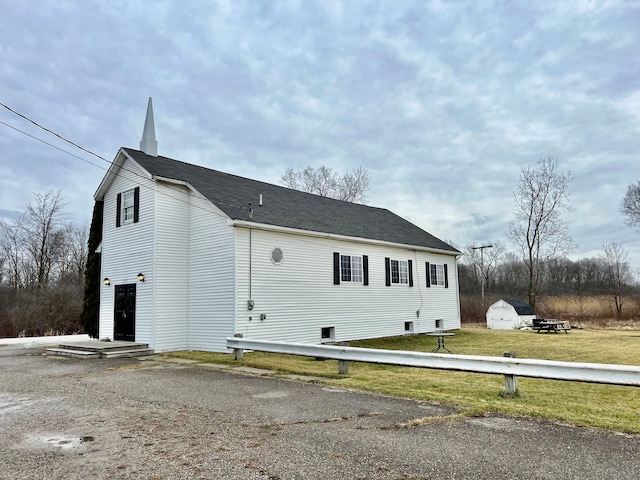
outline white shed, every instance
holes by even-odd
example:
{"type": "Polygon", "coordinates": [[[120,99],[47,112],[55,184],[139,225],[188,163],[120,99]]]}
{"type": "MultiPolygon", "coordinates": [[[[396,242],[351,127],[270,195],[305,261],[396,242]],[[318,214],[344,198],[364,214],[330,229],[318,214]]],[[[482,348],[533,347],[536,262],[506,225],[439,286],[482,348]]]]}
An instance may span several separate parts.
{"type": "Polygon", "coordinates": [[[535,317],[536,319],[536,314],[532,306],[525,302],[517,300],[505,300],[501,299],[489,307],[486,314],[487,327],[491,329],[515,329],[519,328],[524,324],[530,324],[535,317]]]}

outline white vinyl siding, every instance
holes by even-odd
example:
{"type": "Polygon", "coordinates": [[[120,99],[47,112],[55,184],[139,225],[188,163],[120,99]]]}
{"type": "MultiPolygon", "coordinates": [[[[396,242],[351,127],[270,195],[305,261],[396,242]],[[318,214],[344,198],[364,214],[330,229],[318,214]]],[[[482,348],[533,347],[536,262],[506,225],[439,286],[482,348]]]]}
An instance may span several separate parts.
{"type": "Polygon", "coordinates": [[[444,329],[460,328],[457,285],[451,280],[450,289],[428,289],[425,284],[425,262],[448,263],[451,270],[455,269],[455,257],[391,247],[256,230],[251,232],[251,249],[252,265],[249,269],[249,229],[237,227],[237,275],[238,293],[236,303],[237,333],[243,333],[244,337],[303,342],[322,342],[321,333],[323,328],[334,327],[335,341],[343,341],[405,334],[405,322],[413,322],[414,333],[435,331],[435,319],[443,319],[444,329]],[[360,252],[368,257],[368,273],[369,285],[365,288],[344,288],[334,284],[333,252],[360,252]],[[385,257],[398,258],[414,258],[414,288],[388,288],[385,284],[385,257]],[[286,251],[286,261],[276,266],[270,260],[270,253],[276,245],[286,251]],[[253,310],[248,310],[249,287],[254,305],[253,310]]]}
{"type": "Polygon", "coordinates": [[[155,196],[156,202],[155,223],[156,229],[155,234],[154,309],[153,316],[155,327],[154,347],[156,351],[167,351],[187,348],[188,322],[189,268],[190,195],[187,187],[157,182],[155,196]]]}
{"type": "Polygon", "coordinates": [[[115,285],[136,284],[135,341],[153,344],[152,331],[152,308],[154,229],[154,185],[152,181],[145,178],[145,174],[134,161],[126,160],[104,197],[101,279],[107,277],[112,282],[109,288],[101,283],[99,330],[99,338],[114,338],[114,313],[115,285]],[[140,187],[140,221],[125,228],[116,228],[117,204],[117,194],[132,190],[136,187],[140,187]],[[137,273],[145,273],[146,282],[138,282],[137,273]]]}
{"type": "Polygon", "coordinates": [[[225,338],[234,334],[235,264],[235,239],[234,241],[235,229],[228,225],[226,217],[211,203],[199,197],[192,197],[189,269],[189,332],[188,349],[228,352],[225,338]]]}
{"type": "Polygon", "coordinates": [[[105,194],[102,251],[102,278],[109,277],[112,283],[111,287],[101,286],[99,337],[113,339],[114,285],[136,283],[136,341],[147,343],[157,352],[184,349],[216,350],[226,352],[226,337],[234,333],[234,228],[229,225],[227,217],[208,201],[186,187],[164,182],[155,183],[144,178],[144,172],[133,162],[126,160],[121,171],[105,194]],[[140,186],[140,221],[125,228],[116,228],[116,198],[136,186],[140,186]],[[137,273],[145,274],[145,282],[137,281],[137,273]]]}
{"type": "Polygon", "coordinates": [[[156,327],[155,346],[157,351],[185,349],[212,350],[226,352],[226,337],[234,334],[233,306],[234,294],[234,229],[227,224],[227,218],[210,202],[185,187],[159,182],[157,186],[156,277],[154,318],[156,327]]]}

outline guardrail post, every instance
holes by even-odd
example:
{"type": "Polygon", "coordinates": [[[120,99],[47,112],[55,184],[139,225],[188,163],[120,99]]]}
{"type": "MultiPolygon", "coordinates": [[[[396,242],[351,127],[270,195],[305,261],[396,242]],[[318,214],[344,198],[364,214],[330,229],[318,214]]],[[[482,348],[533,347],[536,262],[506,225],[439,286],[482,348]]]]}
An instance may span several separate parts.
{"type": "MultiPolygon", "coordinates": [[[[239,361],[243,360],[243,349],[239,348],[235,349],[234,350],[234,360],[239,361]]],[[[243,334],[237,333],[239,334],[234,334],[235,339],[236,338],[243,338],[243,334]]]]}
{"type": "MultiPolygon", "coordinates": [[[[501,396],[505,398],[510,398],[518,395],[518,380],[516,375],[505,374],[505,390],[501,396]]],[[[516,358],[516,352],[504,352],[502,357],[516,358]]]]}
{"type": "MultiPolygon", "coordinates": [[[[349,371],[349,361],[347,360],[338,360],[338,374],[341,375],[348,375],[349,371]]],[[[350,342],[338,342],[337,345],[340,346],[346,346],[346,347],[350,346],[350,342]]]]}
{"type": "Polygon", "coordinates": [[[338,360],[338,373],[341,375],[348,375],[349,371],[349,361],[345,360],[338,360]]]}

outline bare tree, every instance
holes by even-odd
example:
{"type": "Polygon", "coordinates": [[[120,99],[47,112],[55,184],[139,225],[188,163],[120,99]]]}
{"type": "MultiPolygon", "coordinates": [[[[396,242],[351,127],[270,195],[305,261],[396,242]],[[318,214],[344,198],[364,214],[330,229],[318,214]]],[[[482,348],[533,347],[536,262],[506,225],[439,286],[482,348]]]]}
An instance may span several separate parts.
{"type": "Polygon", "coordinates": [[[514,196],[516,204],[514,213],[515,218],[510,225],[507,235],[519,247],[528,271],[528,283],[527,292],[528,302],[534,307],[540,290],[542,277],[542,267],[545,261],[560,257],[569,252],[574,246],[566,224],[561,217],[561,212],[568,207],[569,195],[570,172],[561,172],[555,159],[549,156],[540,159],[536,168],[526,167],[522,169],[519,182],[514,196]]]}
{"type": "Polygon", "coordinates": [[[88,254],[88,246],[89,226],[85,223],[80,225],[70,222],[64,226],[65,241],[63,254],[61,259],[60,274],[75,282],[82,282],[86,266],[88,254]]]}
{"type": "Polygon", "coordinates": [[[504,244],[499,241],[493,241],[480,247],[473,245],[468,245],[463,249],[468,262],[473,266],[474,276],[479,277],[482,285],[482,296],[484,300],[485,287],[489,285],[501,263],[506,251],[504,244]]]}
{"type": "Polygon", "coordinates": [[[6,281],[11,288],[22,288],[25,284],[24,259],[21,234],[24,216],[20,215],[16,221],[10,222],[0,219],[0,250],[4,259],[3,263],[6,281]]]}
{"type": "Polygon", "coordinates": [[[365,203],[370,185],[370,180],[368,172],[364,168],[359,167],[347,172],[341,176],[328,167],[322,166],[316,169],[308,165],[303,171],[294,171],[290,166],[280,180],[281,184],[290,188],[340,200],[357,203],[365,203]]]}
{"type": "Polygon", "coordinates": [[[60,192],[50,191],[43,195],[35,194],[36,203],[27,205],[26,213],[22,227],[24,242],[29,259],[32,264],[35,277],[35,282],[39,288],[49,281],[54,267],[60,260],[64,251],[65,242],[64,221],[64,210],[65,204],[60,192]]]}
{"type": "Polygon", "coordinates": [[[608,280],[610,292],[614,300],[617,315],[621,317],[623,304],[623,294],[632,280],[631,271],[629,266],[627,253],[621,245],[616,243],[612,243],[603,246],[604,258],[607,268],[608,280]]]}
{"type": "Polygon", "coordinates": [[[629,185],[626,193],[622,200],[620,209],[625,218],[625,223],[630,226],[640,226],[640,180],[634,184],[629,185]]]}

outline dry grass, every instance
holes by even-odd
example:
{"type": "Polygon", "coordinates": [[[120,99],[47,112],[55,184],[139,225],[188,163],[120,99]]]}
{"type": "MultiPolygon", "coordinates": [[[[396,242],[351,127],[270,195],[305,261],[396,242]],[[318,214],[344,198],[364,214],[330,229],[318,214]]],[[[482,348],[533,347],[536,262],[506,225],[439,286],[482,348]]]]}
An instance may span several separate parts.
{"type": "MultiPolygon", "coordinates": [[[[547,296],[539,298],[536,308],[537,315],[544,318],[552,318],[569,321],[571,325],[583,328],[634,329],[640,329],[640,297],[624,297],[622,314],[617,316],[612,297],[608,296],[570,296],[547,296]]],[[[486,298],[484,304],[478,295],[462,295],[460,299],[463,325],[471,325],[481,323],[486,324],[486,312],[489,306],[501,298],[492,296],[486,298]]]]}
{"type": "Polygon", "coordinates": [[[540,299],[537,309],[543,316],[568,320],[574,325],[593,328],[640,328],[640,299],[635,297],[627,297],[623,298],[622,316],[617,317],[613,298],[606,296],[588,297],[568,296],[546,297],[540,299]]]}
{"type": "MultiPolygon", "coordinates": [[[[519,379],[519,397],[508,399],[499,397],[505,386],[502,376],[443,371],[358,363],[351,363],[349,376],[337,376],[337,360],[317,361],[312,358],[254,352],[245,355],[244,365],[274,369],[282,372],[327,377],[329,385],[358,389],[402,397],[456,405],[468,416],[492,412],[548,418],[573,424],[631,433],[640,433],[640,392],[638,388],[523,378],[519,379]]],[[[456,336],[447,340],[447,346],[458,354],[501,356],[504,351],[515,351],[519,358],[535,358],[563,361],[640,365],[640,331],[586,330],[573,331],[569,334],[539,334],[529,331],[499,331],[480,328],[466,328],[456,332],[456,336]]],[[[435,338],[422,335],[416,335],[355,342],[353,346],[401,350],[430,351],[434,346],[435,338]]],[[[169,355],[216,363],[234,363],[232,355],[198,352],[177,352],[169,355]]]]}

